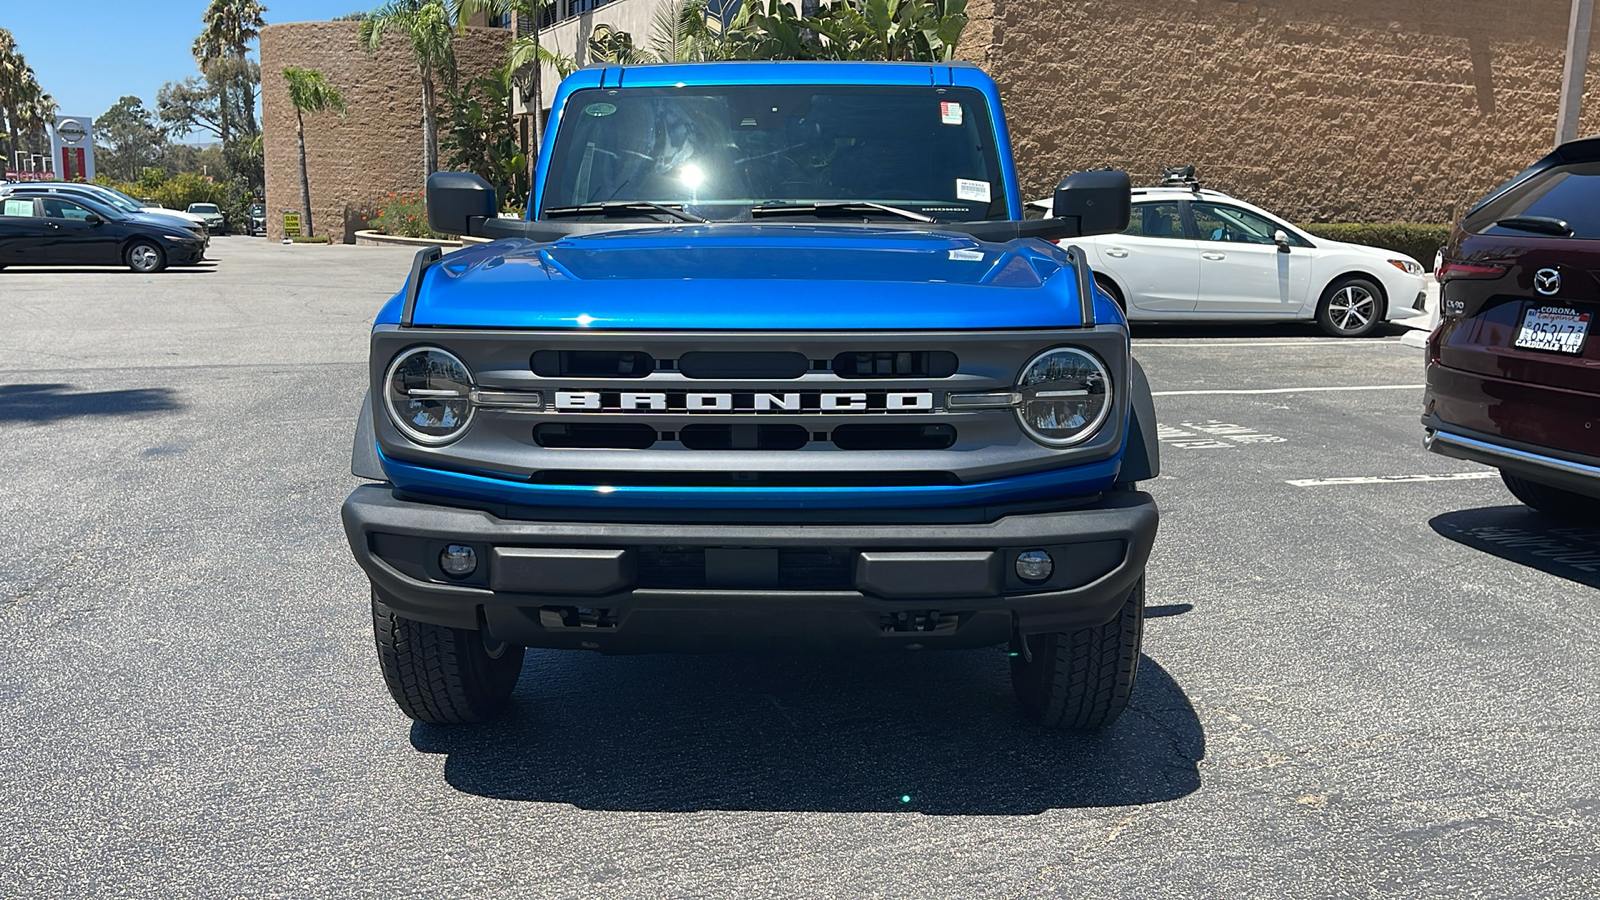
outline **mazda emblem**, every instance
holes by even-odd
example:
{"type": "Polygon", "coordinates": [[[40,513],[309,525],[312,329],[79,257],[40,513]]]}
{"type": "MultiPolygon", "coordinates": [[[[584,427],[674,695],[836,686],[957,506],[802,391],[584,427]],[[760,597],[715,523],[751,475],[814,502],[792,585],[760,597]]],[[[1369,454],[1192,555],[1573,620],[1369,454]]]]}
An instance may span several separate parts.
{"type": "Polygon", "coordinates": [[[1537,292],[1547,296],[1556,294],[1560,290],[1561,277],[1559,271],[1553,268],[1546,268],[1536,271],[1534,278],[1534,287],[1537,292]]]}

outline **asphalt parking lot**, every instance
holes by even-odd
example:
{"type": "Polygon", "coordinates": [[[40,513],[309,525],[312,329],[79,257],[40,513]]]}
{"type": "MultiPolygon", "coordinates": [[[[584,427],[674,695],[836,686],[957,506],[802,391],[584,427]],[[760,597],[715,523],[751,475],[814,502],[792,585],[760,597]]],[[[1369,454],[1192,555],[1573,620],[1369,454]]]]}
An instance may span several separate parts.
{"type": "Polygon", "coordinates": [[[1600,529],[1565,525],[1523,510],[1486,470],[1420,449],[1421,350],[1402,344],[1399,328],[1362,341],[1322,339],[1311,326],[1220,330],[1139,329],[1134,350],[1150,374],[1163,427],[1162,530],[1149,572],[1145,656],[1130,711],[1108,732],[1085,739],[1038,732],[1019,717],[1001,650],[865,659],[530,654],[511,716],[494,724],[450,730],[412,724],[395,710],[378,676],[363,583],[338,525],[372,314],[405,277],[409,250],[282,245],[234,236],[213,241],[214,266],[143,276],[113,269],[0,272],[0,678],[0,896],[170,897],[549,896],[1593,897],[1600,889],[1600,674],[1590,665],[1600,634],[1600,529]]]}

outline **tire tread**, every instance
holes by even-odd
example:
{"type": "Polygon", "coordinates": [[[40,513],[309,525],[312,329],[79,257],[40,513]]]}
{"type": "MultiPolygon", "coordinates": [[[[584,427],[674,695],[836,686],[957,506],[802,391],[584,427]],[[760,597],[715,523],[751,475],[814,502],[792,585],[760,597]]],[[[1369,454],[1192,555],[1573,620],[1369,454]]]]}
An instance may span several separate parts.
{"type": "Polygon", "coordinates": [[[439,724],[456,724],[480,721],[496,714],[504,705],[514,687],[522,665],[523,649],[509,646],[500,660],[492,660],[483,652],[479,633],[416,621],[397,614],[374,592],[372,606],[375,641],[384,680],[394,701],[404,714],[415,720],[439,724]]]}

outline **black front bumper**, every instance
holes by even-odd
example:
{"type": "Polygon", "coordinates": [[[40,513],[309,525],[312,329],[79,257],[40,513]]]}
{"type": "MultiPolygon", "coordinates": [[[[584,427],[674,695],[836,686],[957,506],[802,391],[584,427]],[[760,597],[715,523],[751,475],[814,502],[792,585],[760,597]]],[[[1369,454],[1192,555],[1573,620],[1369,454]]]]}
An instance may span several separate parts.
{"type": "Polygon", "coordinates": [[[1108,492],[1093,504],[1060,511],[1011,515],[979,524],[697,524],[692,510],[681,524],[538,521],[499,518],[485,511],[399,498],[390,485],[357,487],[341,512],[353,554],[387,604],[409,618],[459,628],[486,628],[495,638],[526,646],[626,652],[689,651],[803,645],[826,648],[877,649],[985,646],[1006,641],[1014,633],[1062,632],[1111,621],[1143,572],[1157,531],[1158,511],[1150,495],[1131,491],[1108,492]],[[1043,583],[1025,584],[1014,571],[1016,553],[1044,548],[1056,567],[1043,583]],[[451,543],[473,547],[479,566],[468,576],[453,578],[439,568],[439,553],[451,543]]]}

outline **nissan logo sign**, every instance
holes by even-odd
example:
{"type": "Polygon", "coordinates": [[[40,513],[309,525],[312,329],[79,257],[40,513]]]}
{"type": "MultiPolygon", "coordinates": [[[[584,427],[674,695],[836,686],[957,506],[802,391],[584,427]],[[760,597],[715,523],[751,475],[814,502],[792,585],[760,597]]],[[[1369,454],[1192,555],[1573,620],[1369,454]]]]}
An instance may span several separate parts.
{"type": "Polygon", "coordinates": [[[87,137],[88,132],[80,122],[70,119],[65,119],[58,123],[56,130],[59,137],[64,143],[77,144],[87,137]]]}

